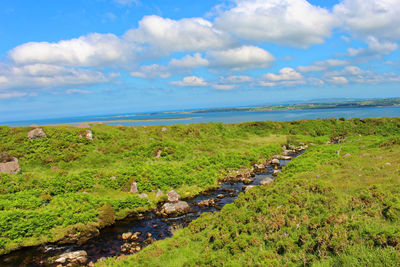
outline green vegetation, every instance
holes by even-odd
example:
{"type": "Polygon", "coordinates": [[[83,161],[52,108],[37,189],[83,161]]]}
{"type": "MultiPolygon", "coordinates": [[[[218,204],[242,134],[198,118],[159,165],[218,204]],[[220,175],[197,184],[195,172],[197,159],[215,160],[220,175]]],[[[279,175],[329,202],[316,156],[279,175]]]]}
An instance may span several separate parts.
{"type": "MultiPolygon", "coordinates": [[[[85,235],[124,217],[130,213],[152,208],[160,199],[155,197],[155,191],[161,189],[165,191],[174,188],[185,198],[216,186],[219,179],[223,178],[229,170],[250,166],[280,152],[282,144],[302,142],[313,142],[318,145],[303,157],[310,155],[308,161],[296,160],[297,164],[291,164],[285,175],[295,177],[279,180],[287,182],[281,190],[277,182],[272,188],[276,188],[275,196],[283,201],[296,187],[290,186],[290,179],[295,179],[302,173],[324,167],[332,160],[348,162],[349,157],[344,160],[335,158],[337,146],[321,146],[331,139],[348,137],[340,153],[359,153],[348,142],[360,138],[368,151],[373,148],[383,151],[389,150],[391,145],[397,145],[400,134],[400,119],[311,120],[288,122],[260,122],[225,125],[218,123],[170,126],[165,129],[161,127],[117,127],[98,125],[92,127],[94,139],[88,140],[79,136],[84,134],[84,129],[69,127],[44,127],[47,139],[27,140],[27,133],[32,127],[0,127],[0,150],[19,159],[22,173],[14,175],[0,174],[0,254],[19,247],[59,240],[67,236],[85,235]],[[149,199],[143,199],[129,192],[132,181],[136,181],[139,193],[148,192],[149,199]],[[319,160],[312,166],[315,156],[319,160]]],[[[241,197],[234,205],[227,206],[222,214],[239,223],[226,225],[221,221],[224,217],[203,216],[184,232],[160,245],[170,242],[187,242],[180,239],[185,235],[189,238],[199,238],[198,242],[191,242],[187,249],[192,248],[202,253],[211,248],[209,260],[215,258],[218,263],[228,248],[232,249],[231,253],[239,249],[245,258],[247,247],[255,252],[269,242],[254,246],[244,245],[264,238],[253,228],[252,220],[260,216],[266,221],[260,227],[266,227],[268,220],[261,215],[269,210],[260,204],[268,206],[272,192],[258,193],[268,189],[263,188],[241,197]],[[217,227],[195,231],[192,226],[203,223],[217,227]],[[248,227],[249,236],[241,236],[244,231],[241,227],[248,227]],[[228,239],[223,242],[220,237],[226,235],[228,239]],[[208,229],[216,234],[212,239],[208,229]]],[[[309,214],[310,222],[313,217],[319,216],[321,224],[324,217],[323,200],[314,199],[305,193],[298,200],[311,201],[310,205],[322,204],[309,214]]],[[[396,209],[389,209],[386,214],[396,222],[398,213],[396,209]]],[[[299,218],[305,211],[298,207],[292,212],[299,218]]],[[[206,263],[200,258],[196,259],[197,252],[188,254],[199,263],[206,263]]],[[[304,184],[313,183],[312,178],[304,176],[304,184]]],[[[242,262],[239,258],[231,256],[232,262],[242,262]]],[[[285,210],[282,216],[292,216],[281,203],[285,210]]],[[[364,247],[359,249],[361,253],[367,253],[364,247]]],[[[301,225],[304,232],[309,224],[301,225]]],[[[168,258],[173,254],[160,253],[168,258]]],[[[326,194],[333,194],[334,190],[327,190],[326,194]]],[[[171,253],[184,253],[171,249],[171,253]]],[[[147,252],[138,254],[146,258],[147,252]]],[[[161,262],[165,258],[153,257],[161,262]]],[[[307,260],[313,261],[304,251],[307,260]]],[[[255,261],[259,258],[249,254],[255,261]]],[[[272,253],[270,258],[277,259],[272,253]]],[[[279,237],[277,231],[274,240],[279,237]]],[[[319,197],[324,198],[324,192],[319,197]]]]}
{"type": "MultiPolygon", "coordinates": [[[[233,203],[225,206],[222,211],[214,214],[205,213],[188,227],[175,233],[174,237],[156,242],[137,254],[108,260],[98,264],[102,266],[291,266],[311,265],[316,266],[400,266],[400,162],[399,125],[390,124],[397,120],[367,120],[359,124],[359,120],[331,122],[344,131],[333,131],[345,138],[343,143],[335,144],[327,144],[321,142],[293,161],[287,166],[272,185],[265,187],[257,187],[242,195],[233,203]],[[369,133],[365,133],[366,129],[361,130],[363,124],[368,125],[369,133]]],[[[292,123],[282,125],[281,131],[301,131],[310,121],[305,121],[294,128],[292,123]]],[[[327,134],[324,121],[313,121],[314,129],[319,128],[322,134],[327,134]]],[[[310,138],[321,140],[318,136],[311,134],[310,138]]],[[[337,137],[336,133],[330,137],[337,137]]]]}

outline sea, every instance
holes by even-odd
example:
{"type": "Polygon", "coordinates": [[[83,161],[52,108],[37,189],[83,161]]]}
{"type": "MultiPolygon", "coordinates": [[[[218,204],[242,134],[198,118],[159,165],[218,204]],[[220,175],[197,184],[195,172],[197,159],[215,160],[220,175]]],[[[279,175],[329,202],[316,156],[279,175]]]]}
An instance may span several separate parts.
{"type": "Polygon", "coordinates": [[[0,125],[14,126],[47,125],[67,125],[76,126],[82,123],[99,123],[117,126],[139,126],[162,125],[185,124],[191,124],[213,122],[218,122],[226,124],[233,123],[260,121],[288,121],[308,119],[339,118],[343,117],[347,119],[354,118],[369,118],[392,117],[400,117],[400,107],[394,106],[390,107],[373,107],[351,108],[312,109],[302,110],[266,111],[222,111],[204,112],[188,113],[174,112],[156,113],[134,114],[109,115],[93,116],[71,117],[36,120],[32,120],[8,122],[0,122],[0,125]]]}

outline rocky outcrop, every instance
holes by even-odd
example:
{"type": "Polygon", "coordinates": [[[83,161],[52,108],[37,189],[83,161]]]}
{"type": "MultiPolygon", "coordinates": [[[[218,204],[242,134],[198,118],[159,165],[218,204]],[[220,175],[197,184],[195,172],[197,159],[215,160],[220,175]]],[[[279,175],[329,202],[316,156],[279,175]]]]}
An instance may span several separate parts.
{"type": "Polygon", "coordinates": [[[87,255],[86,251],[82,250],[79,251],[71,252],[70,252],[59,255],[54,261],[54,263],[56,263],[68,266],[76,266],[86,264],[87,260],[87,255]]]}
{"type": "Polygon", "coordinates": [[[180,214],[185,213],[190,211],[190,207],[187,202],[183,201],[179,201],[171,203],[166,203],[162,206],[161,213],[164,214],[169,215],[176,214],[180,214]]]}
{"type": "Polygon", "coordinates": [[[131,193],[137,193],[138,192],[137,185],[136,181],[133,181],[131,185],[130,192],[131,193]]]}
{"type": "Polygon", "coordinates": [[[31,140],[38,139],[42,139],[47,137],[45,133],[42,128],[37,128],[28,132],[28,139],[31,140]]]}
{"type": "Polygon", "coordinates": [[[4,153],[3,152],[0,156],[0,173],[15,174],[19,172],[20,170],[18,159],[14,157],[8,156],[8,154],[4,153]]]}
{"type": "Polygon", "coordinates": [[[167,193],[168,201],[172,203],[177,202],[179,201],[180,197],[180,195],[174,190],[172,190],[167,193]]]}

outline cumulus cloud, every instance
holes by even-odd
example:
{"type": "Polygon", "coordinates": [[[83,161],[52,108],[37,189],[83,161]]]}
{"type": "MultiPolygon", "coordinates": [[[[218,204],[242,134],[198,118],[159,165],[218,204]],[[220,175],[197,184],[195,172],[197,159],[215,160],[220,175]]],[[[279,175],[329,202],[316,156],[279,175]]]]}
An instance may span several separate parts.
{"type": "Polygon", "coordinates": [[[139,0],[114,0],[115,2],[121,5],[125,5],[138,4],[139,2],[139,0]]]}
{"type": "Polygon", "coordinates": [[[273,61],[274,61],[274,57],[270,53],[263,49],[255,46],[250,46],[248,45],[235,48],[225,50],[215,51],[211,51],[207,53],[207,57],[210,61],[212,66],[236,69],[243,69],[264,68],[270,66],[273,61]]]}
{"type": "Polygon", "coordinates": [[[66,94],[91,94],[92,92],[87,90],[77,89],[68,89],[67,91],[66,89],[66,94]]]}
{"type": "Polygon", "coordinates": [[[356,66],[347,66],[342,70],[338,71],[334,71],[325,73],[323,77],[325,81],[329,82],[340,83],[340,82],[345,83],[345,78],[348,82],[361,83],[367,83],[372,84],[392,82],[400,82],[400,76],[394,73],[389,72],[387,73],[378,73],[368,70],[363,70],[356,66]]]}
{"type": "Polygon", "coordinates": [[[195,53],[193,56],[189,55],[187,55],[180,59],[173,59],[168,63],[169,67],[176,68],[187,68],[192,69],[201,67],[205,67],[209,65],[209,61],[206,59],[202,57],[200,53],[195,53]]]}
{"type": "Polygon", "coordinates": [[[186,76],[188,77],[184,77],[182,81],[176,81],[170,82],[170,84],[178,86],[187,87],[200,87],[207,86],[207,83],[203,78],[195,76],[186,76]]]}
{"type": "Polygon", "coordinates": [[[357,57],[364,56],[377,56],[390,54],[398,48],[398,46],[396,43],[389,41],[380,41],[374,37],[371,36],[367,38],[367,42],[368,46],[367,48],[361,48],[357,49],[351,48],[348,49],[348,54],[351,56],[357,57]]]}
{"type": "Polygon", "coordinates": [[[247,75],[231,75],[233,76],[223,77],[220,79],[224,82],[233,83],[244,83],[253,81],[253,78],[247,75]]]}
{"type": "Polygon", "coordinates": [[[145,65],[140,67],[139,70],[131,72],[131,76],[143,78],[154,78],[158,77],[163,78],[167,78],[171,76],[171,73],[169,69],[165,66],[164,66],[157,64],[153,64],[151,65],[145,65]]]}
{"type": "Polygon", "coordinates": [[[40,42],[30,42],[16,47],[9,52],[10,57],[17,65],[36,64],[53,64],[71,66],[111,66],[120,63],[126,62],[134,58],[134,52],[137,48],[132,43],[128,43],[113,34],[102,34],[95,33],[69,40],[64,40],[56,43],[40,42]]]}
{"type": "Polygon", "coordinates": [[[348,81],[346,77],[340,76],[335,76],[331,77],[328,77],[326,80],[327,82],[335,84],[340,85],[348,84],[348,81]]]}
{"type": "Polygon", "coordinates": [[[303,76],[299,73],[293,69],[287,67],[287,68],[280,69],[279,74],[270,73],[264,74],[261,78],[259,85],[264,86],[276,86],[280,85],[287,86],[294,85],[303,84],[306,82],[303,76]]]}
{"type": "Polygon", "coordinates": [[[303,73],[312,72],[318,72],[327,70],[334,67],[344,66],[350,64],[349,61],[345,60],[331,59],[326,59],[328,60],[320,61],[316,61],[311,64],[312,65],[306,66],[301,66],[297,67],[297,70],[303,73]]]}
{"type": "Polygon", "coordinates": [[[235,88],[236,86],[237,85],[227,84],[213,84],[212,87],[218,90],[231,90],[235,88]]]}
{"type": "Polygon", "coordinates": [[[154,15],[150,16],[145,16],[139,23],[139,28],[130,30],[125,35],[126,39],[132,42],[149,45],[157,50],[160,50],[166,53],[173,51],[203,51],[209,49],[219,49],[229,47],[233,42],[232,38],[227,34],[214,28],[211,22],[202,18],[187,18],[179,20],[175,20],[154,15]]]}
{"type": "Polygon", "coordinates": [[[28,95],[28,93],[22,92],[3,92],[1,93],[0,94],[0,99],[7,99],[14,98],[23,97],[28,95]]]}
{"type": "Polygon", "coordinates": [[[363,38],[371,36],[381,39],[392,40],[400,40],[400,0],[344,0],[334,6],[334,13],[338,20],[342,22],[342,26],[354,35],[363,38]]]}
{"type": "Polygon", "coordinates": [[[242,39],[259,42],[269,42],[299,47],[307,47],[313,44],[323,43],[325,38],[329,37],[335,24],[335,20],[333,15],[328,10],[312,5],[305,0],[273,0],[269,1],[261,0],[235,0],[236,6],[233,8],[221,13],[215,20],[215,24],[217,28],[230,32],[242,39]]]}
{"type": "Polygon", "coordinates": [[[107,82],[111,80],[113,75],[106,75],[101,72],[92,70],[58,66],[43,64],[38,64],[19,66],[6,65],[2,64],[0,70],[0,89],[21,88],[47,88],[45,89],[59,87],[95,84],[107,82]]]}

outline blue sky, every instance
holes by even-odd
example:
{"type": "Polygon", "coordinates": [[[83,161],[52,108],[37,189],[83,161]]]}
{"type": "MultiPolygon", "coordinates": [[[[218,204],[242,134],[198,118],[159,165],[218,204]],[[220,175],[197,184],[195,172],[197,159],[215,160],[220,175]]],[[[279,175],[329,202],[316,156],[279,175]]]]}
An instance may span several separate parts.
{"type": "Polygon", "coordinates": [[[276,0],[189,1],[169,0],[150,1],[136,0],[59,0],[55,1],[1,0],[0,6],[0,121],[7,121],[97,114],[130,113],[165,110],[269,104],[325,98],[355,98],[400,97],[400,54],[399,50],[400,30],[400,0],[352,0],[334,1],[276,0]]]}

